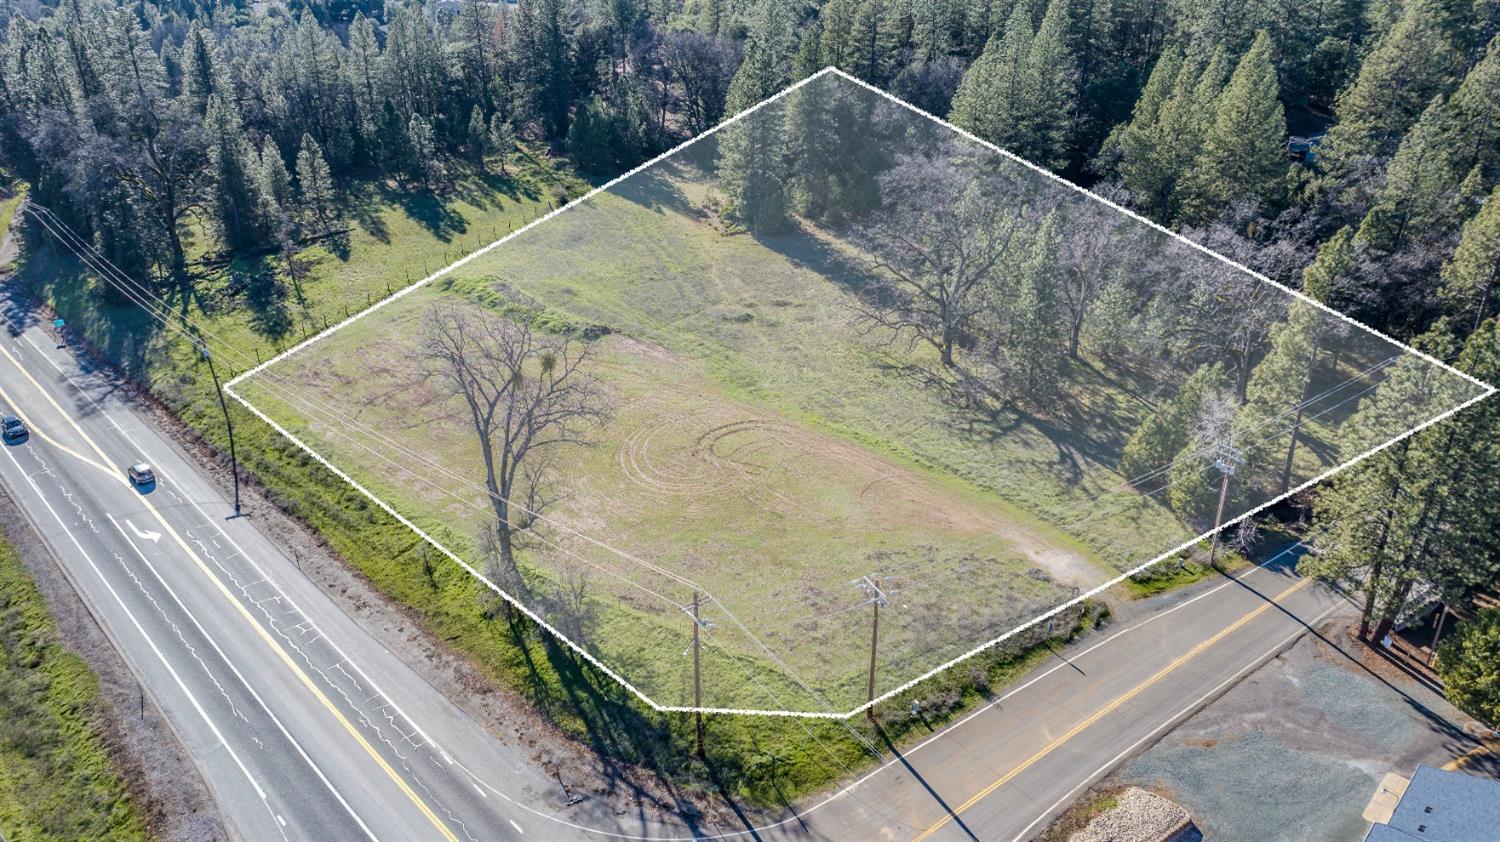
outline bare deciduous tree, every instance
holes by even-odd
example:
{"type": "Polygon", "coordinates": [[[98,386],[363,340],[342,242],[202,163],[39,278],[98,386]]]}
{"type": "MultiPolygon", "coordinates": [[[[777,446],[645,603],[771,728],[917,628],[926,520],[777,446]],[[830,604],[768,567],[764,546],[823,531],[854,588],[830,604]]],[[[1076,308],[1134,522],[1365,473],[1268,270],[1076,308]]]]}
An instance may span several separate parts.
{"type": "Polygon", "coordinates": [[[723,117],[730,82],[740,62],[740,45],[735,41],[695,32],[673,32],[666,35],[662,49],[662,61],[671,77],[682,89],[681,103],[684,120],[689,131],[694,134],[701,133],[718,124],[723,117]]]}
{"type": "Polygon", "coordinates": [[[488,495],[494,516],[493,551],[507,586],[519,585],[514,553],[517,532],[526,530],[555,499],[547,489],[559,448],[566,444],[588,445],[587,430],[602,424],[608,413],[596,381],[583,370],[590,357],[590,345],[570,337],[541,334],[524,323],[457,306],[440,304],[427,313],[427,356],[436,375],[463,399],[481,452],[488,495]]]}
{"type": "Polygon", "coordinates": [[[1081,218],[1070,220],[1062,238],[1064,274],[1061,286],[1062,298],[1068,320],[1068,355],[1074,359],[1078,358],[1080,338],[1092,307],[1109,285],[1124,275],[1133,255],[1121,253],[1121,244],[1128,234],[1125,228],[1127,219],[1114,210],[1095,203],[1079,204],[1075,211],[1081,218]]]}
{"type": "Polygon", "coordinates": [[[971,162],[958,161],[954,152],[935,157],[906,156],[879,179],[883,207],[876,220],[861,231],[871,262],[883,281],[862,296],[859,306],[861,316],[868,323],[934,346],[944,366],[954,367],[953,350],[983,306],[982,283],[989,277],[1027,222],[1026,208],[999,179],[976,179],[971,162]]]}

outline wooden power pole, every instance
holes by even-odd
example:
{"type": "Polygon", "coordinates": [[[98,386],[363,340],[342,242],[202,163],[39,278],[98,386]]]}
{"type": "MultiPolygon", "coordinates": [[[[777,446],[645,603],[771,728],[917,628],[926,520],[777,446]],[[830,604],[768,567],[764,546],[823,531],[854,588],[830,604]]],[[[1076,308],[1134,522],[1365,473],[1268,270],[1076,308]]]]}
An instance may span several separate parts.
{"type": "Polygon", "coordinates": [[[872,606],[872,618],[867,685],[867,702],[871,703],[866,711],[869,719],[875,721],[874,706],[877,657],[879,633],[880,607],[889,603],[889,592],[884,589],[880,577],[863,576],[852,583],[866,595],[866,602],[872,606]]]}

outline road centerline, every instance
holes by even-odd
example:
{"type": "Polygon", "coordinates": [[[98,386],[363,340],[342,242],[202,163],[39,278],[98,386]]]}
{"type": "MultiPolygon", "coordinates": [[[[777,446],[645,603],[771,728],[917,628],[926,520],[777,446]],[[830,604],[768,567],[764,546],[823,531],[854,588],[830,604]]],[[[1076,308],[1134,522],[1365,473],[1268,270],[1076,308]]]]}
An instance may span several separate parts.
{"type": "Polygon", "coordinates": [[[1068,742],[1077,735],[1113,712],[1232,633],[1263,614],[1289,596],[1311,583],[1313,579],[1302,579],[1178,657],[1146,679],[1120,695],[1049,743],[1037,752],[943,816],[915,837],[913,842],[923,842],[958,816],[1068,742]]]}
{"type": "MultiPolygon", "coordinates": [[[[425,802],[364,737],[340,710],[254,618],[245,607],[208,568],[201,558],[146,496],[142,495],[140,500],[156,519],[163,529],[213,583],[217,589],[238,611],[264,642],[294,674],[303,685],[340,724],[349,735],[375,762],[448,842],[458,842],[458,838],[425,802]]],[[[110,461],[108,456],[46,389],[4,346],[0,344],[0,355],[4,355],[98,456],[103,465],[110,461]]]]}

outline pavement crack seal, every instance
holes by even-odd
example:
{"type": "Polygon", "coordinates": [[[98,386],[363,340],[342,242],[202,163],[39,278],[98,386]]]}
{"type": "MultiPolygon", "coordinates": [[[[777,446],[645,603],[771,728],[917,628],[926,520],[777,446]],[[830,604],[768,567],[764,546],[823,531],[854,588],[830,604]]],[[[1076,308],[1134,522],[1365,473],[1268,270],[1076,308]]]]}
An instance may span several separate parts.
{"type": "MultiPolygon", "coordinates": [[[[436,768],[443,768],[432,755],[432,744],[412,739],[422,733],[413,725],[409,733],[389,710],[394,706],[380,694],[368,694],[359,679],[344,668],[344,659],[340,657],[321,668],[310,650],[314,644],[325,641],[326,637],[311,618],[302,613],[294,603],[279,592],[258,600],[250,592],[251,588],[264,584],[277,587],[268,577],[262,575],[247,584],[232,570],[190,529],[183,533],[197,546],[201,555],[211,563],[240,595],[257,609],[269,627],[329,689],[333,691],[356,716],[357,720],[397,758],[401,767],[426,796],[468,839],[477,841],[465,822],[442,801],[410,762],[410,757],[400,749],[399,743],[422,751],[436,768]],[[376,708],[399,739],[394,739],[364,708],[375,700],[381,701],[376,708]],[[288,627],[304,637],[308,631],[317,633],[300,643],[287,632],[288,627]],[[332,676],[335,671],[354,686],[352,692],[332,676]],[[289,617],[278,616],[269,606],[273,606],[289,617]]],[[[217,541],[210,539],[216,549],[224,549],[217,541]]]]}
{"type": "MultiPolygon", "coordinates": [[[[110,552],[116,563],[165,623],[212,683],[229,708],[232,715],[252,728],[251,738],[263,749],[263,744],[255,732],[254,726],[229,694],[226,688],[214,671],[206,662],[197,647],[187,639],[180,625],[172,619],[132,566],[118,552],[110,552]]],[[[94,520],[88,516],[71,491],[59,481],[57,485],[59,492],[77,511],[81,522],[96,534],[100,532],[94,520]]],[[[32,449],[33,456],[45,465],[45,459],[32,449]]],[[[45,472],[56,479],[56,475],[49,468],[45,472]]]]}

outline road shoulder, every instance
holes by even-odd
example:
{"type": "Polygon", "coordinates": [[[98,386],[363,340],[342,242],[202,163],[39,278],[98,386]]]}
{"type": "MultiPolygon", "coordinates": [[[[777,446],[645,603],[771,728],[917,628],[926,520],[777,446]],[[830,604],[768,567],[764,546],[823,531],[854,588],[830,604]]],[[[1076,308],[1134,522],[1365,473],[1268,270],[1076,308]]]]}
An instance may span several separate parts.
{"type": "Polygon", "coordinates": [[[107,717],[106,746],[125,783],[141,808],[153,837],[167,842],[228,839],[218,809],[196,767],[150,696],[142,694],[140,683],[81,599],[59,563],[39,537],[33,525],[7,493],[0,488],[0,531],[18,554],[43,597],[65,649],[80,656],[97,675],[107,717]]]}

